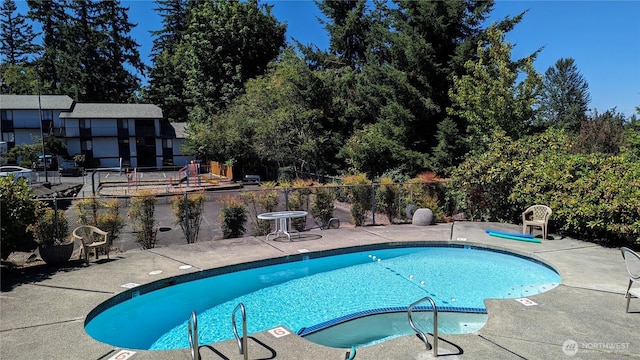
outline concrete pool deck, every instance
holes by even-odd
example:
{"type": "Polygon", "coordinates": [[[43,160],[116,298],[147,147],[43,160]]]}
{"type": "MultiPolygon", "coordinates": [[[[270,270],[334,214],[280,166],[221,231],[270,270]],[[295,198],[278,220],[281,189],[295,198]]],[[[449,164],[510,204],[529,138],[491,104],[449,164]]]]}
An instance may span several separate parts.
{"type": "MultiPolygon", "coordinates": [[[[109,359],[127,352],[136,352],[128,359],[191,359],[189,350],[152,351],[121,349],[92,339],[84,330],[84,318],[95,306],[126,289],[121,285],[129,283],[145,284],[159,279],[221,266],[294,254],[302,250],[314,251],[376,243],[403,241],[449,241],[451,224],[441,224],[425,227],[405,224],[305,231],[291,243],[279,240],[266,242],[263,236],[198,242],[194,244],[170,246],[146,251],[134,250],[111,255],[111,260],[101,259],[86,266],[74,260],[66,267],[57,269],[44,266],[3,271],[0,298],[0,359],[109,359]],[[192,265],[190,269],[178,269],[182,265],[192,265]]],[[[452,239],[456,242],[484,245],[532,256],[553,266],[562,276],[562,284],[548,292],[528,298],[538,305],[527,306],[512,299],[486,301],[489,319],[486,325],[476,333],[463,335],[440,334],[439,355],[446,359],[616,359],[640,358],[640,299],[631,299],[630,313],[625,313],[626,300],[623,295],[629,279],[619,248],[609,248],[551,234],[556,240],[545,240],[541,244],[509,240],[488,236],[484,230],[488,228],[516,232],[521,228],[516,225],[491,223],[455,222],[452,239]]],[[[266,331],[249,336],[249,359],[345,359],[346,349],[327,348],[307,341],[293,334],[276,338],[266,331]]],[[[357,350],[356,359],[428,359],[434,356],[415,335],[408,335],[357,350]]],[[[234,341],[211,344],[200,344],[201,359],[243,359],[234,341]]],[[[260,309],[247,309],[249,322],[252,312],[260,309]]]]}

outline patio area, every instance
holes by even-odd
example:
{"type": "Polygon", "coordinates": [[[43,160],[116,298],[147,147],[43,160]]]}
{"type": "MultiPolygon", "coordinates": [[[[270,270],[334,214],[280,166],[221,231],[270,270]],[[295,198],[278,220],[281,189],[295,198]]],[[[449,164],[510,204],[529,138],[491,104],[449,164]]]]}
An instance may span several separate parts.
{"type": "MultiPolygon", "coordinates": [[[[124,359],[191,359],[189,349],[156,352],[118,348],[93,340],[84,330],[84,319],[93,308],[107,299],[126,290],[122,285],[129,283],[145,284],[160,279],[222,266],[294,254],[375,243],[417,241],[446,241],[482,245],[515,252],[539,259],[554,267],[562,277],[562,284],[549,292],[529,297],[535,305],[527,306],[512,299],[485,301],[490,319],[478,333],[463,335],[440,334],[439,355],[447,359],[465,358],[470,359],[591,359],[640,358],[640,300],[632,299],[629,313],[625,313],[626,300],[623,295],[629,279],[619,248],[609,248],[552,234],[553,240],[543,240],[541,244],[503,239],[487,235],[484,230],[488,228],[514,232],[521,230],[521,226],[495,223],[456,222],[451,233],[451,224],[416,226],[407,224],[305,231],[291,241],[266,241],[264,236],[199,242],[188,245],[175,245],[149,250],[132,250],[112,255],[110,260],[92,261],[88,267],[79,260],[73,260],[68,267],[54,269],[43,265],[8,271],[3,268],[0,301],[0,359],[115,359],[119,354],[124,359]],[[191,265],[190,269],[179,269],[183,265],[191,265]]],[[[277,338],[266,332],[252,334],[248,347],[249,359],[344,359],[347,349],[327,348],[307,341],[295,335],[296,329],[290,329],[292,334],[277,338]]],[[[401,337],[357,350],[356,359],[428,359],[434,356],[415,335],[401,337]]],[[[242,359],[234,340],[212,344],[200,344],[202,359],[242,359]]],[[[249,322],[252,313],[261,309],[247,309],[249,322]]]]}

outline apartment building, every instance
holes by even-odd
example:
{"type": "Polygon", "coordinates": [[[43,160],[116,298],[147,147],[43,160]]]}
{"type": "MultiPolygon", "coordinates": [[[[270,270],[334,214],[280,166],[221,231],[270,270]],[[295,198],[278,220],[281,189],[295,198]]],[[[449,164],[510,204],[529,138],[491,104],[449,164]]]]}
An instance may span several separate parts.
{"type": "Polygon", "coordinates": [[[6,142],[9,149],[17,145],[34,143],[40,140],[41,130],[44,135],[52,134],[66,144],[70,155],[83,154],[89,159],[96,159],[99,163],[99,167],[116,167],[159,168],[169,166],[182,166],[194,159],[181,152],[181,145],[185,139],[184,124],[172,124],[164,121],[162,111],[158,106],[150,104],[78,103],[66,95],[0,95],[1,129],[1,141],[6,142]]]}

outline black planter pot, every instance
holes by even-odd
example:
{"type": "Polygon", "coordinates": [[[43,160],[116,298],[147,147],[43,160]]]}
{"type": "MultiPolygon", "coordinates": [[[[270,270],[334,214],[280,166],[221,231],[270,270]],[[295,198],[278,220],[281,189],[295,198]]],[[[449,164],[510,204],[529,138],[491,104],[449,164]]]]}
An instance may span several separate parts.
{"type": "Polygon", "coordinates": [[[68,262],[73,252],[75,243],[71,242],[67,244],[57,245],[39,245],[39,250],[40,256],[46,264],[53,266],[58,266],[63,265],[68,262]]]}

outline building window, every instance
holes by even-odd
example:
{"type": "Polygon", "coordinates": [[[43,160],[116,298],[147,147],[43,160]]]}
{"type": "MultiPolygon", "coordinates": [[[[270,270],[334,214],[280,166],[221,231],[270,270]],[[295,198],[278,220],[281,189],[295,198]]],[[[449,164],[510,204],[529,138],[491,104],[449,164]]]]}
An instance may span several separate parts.
{"type": "Polygon", "coordinates": [[[0,110],[0,115],[2,123],[3,122],[8,121],[12,121],[13,119],[11,110],[0,110]]]}
{"type": "Polygon", "coordinates": [[[83,140],[79,143],[81,143],[81,151],[91,151],[92,149],[92,141],[90,140],[83,140]]]}
{"type": "Polygon", "coordinates": [[[15,137],[14,132],[2,132],[2,141],[7,142],[15,142],[15,137]]]}
{"type": "Polygon", "coordinates": [[[45,121],[53,121],[53,111],[51,110],[43,110],[42,113],[42,120],[45,121]]]}
{"type": "Polygon", "coordinates": [[[162,139],[162,147],[164,148],[168,148],[172,149],[173,147],[172,143],[172,139],[162,139]]]}
{"type": "Polygon", "coordinates": [[[42,123],[42,127],[43,133],[48,134],[52,133],[53,131],[53,121],[51,120],[47,120],[43,119],[42,123]]]}
{"type": "Polygon", "coordinates": [[[4,129],[5,131],[9,131],[13,130],[13,115],[11,110],[1,110],[1,114],[0,129],[4,129]]]}
{"type": "Polygon", "coordinates": [[[81,138],[91,138],[92,134],[91,133],[91,121],[87,119],[79,119],[79,130],[80,130],[79,134],[81,138]]]}
{"type": "Polygon", "coordinates": [[[128,119],[118,119],[118,128],[121,129],[128,129],[129,125],[128,127],[129,122],[128,119]]]}

